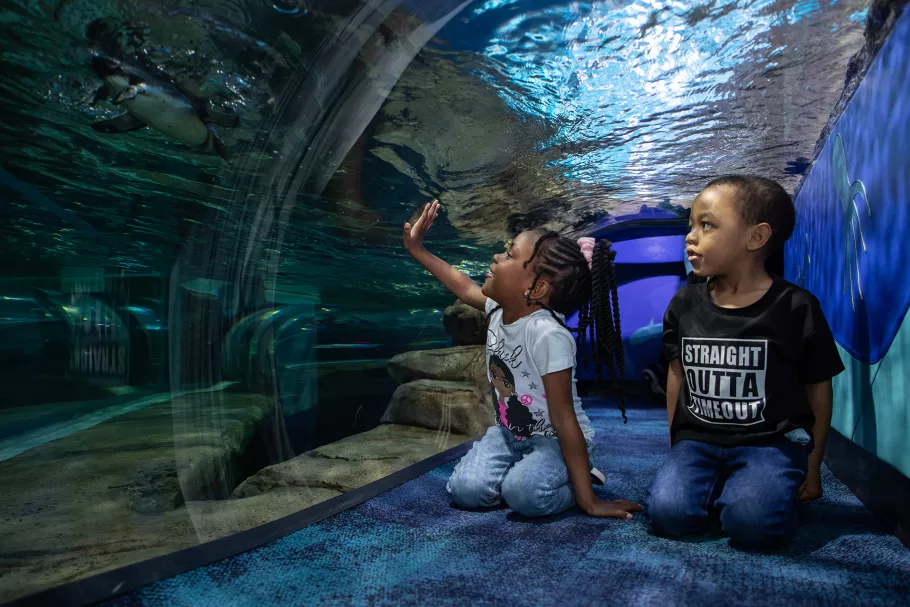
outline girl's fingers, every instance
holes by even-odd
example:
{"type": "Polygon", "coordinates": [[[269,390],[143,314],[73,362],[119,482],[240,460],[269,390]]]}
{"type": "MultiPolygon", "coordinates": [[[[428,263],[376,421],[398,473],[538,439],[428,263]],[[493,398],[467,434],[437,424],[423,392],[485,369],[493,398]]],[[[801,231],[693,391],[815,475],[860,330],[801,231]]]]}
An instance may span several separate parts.
{"type": "Polygon", "coordinates": [[[413,226],[412,230],[419,233],[427,222],[426,210],[424,210],[413,226]]]}
{"type": "Polygon", "coordinates": [[[410,223],[406,223],[404,229],[406,234],[414,234],[419,235],[430,228],[438,214],[439,202],[434,200],[432,203],[425,204],[418,219],[414,222],[413,227],[410,223]]]}
{"type": "Polygon", "coordinates": [[[432,203],[429,203],[425,206],[421,216],[422,221],[421,228],[424,231],[428,230],[432,225],[437,215],[439,204],[437,200],[432,203]]]}

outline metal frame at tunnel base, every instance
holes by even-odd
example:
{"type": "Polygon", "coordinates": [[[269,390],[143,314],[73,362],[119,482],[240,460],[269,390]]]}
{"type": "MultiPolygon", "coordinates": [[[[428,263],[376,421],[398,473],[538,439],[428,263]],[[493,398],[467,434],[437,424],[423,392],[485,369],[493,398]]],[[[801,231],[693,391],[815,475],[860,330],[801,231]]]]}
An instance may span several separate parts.
{"type": "Polygon", "coordinates": [[[384,478],[339,496],[268,523],[238,533],[164,555],[101,573],[25,596],[6,603],[1,607],[21,607],[37,605],[51,605],[63,607],[80,607],[110,600],[159,581],[250,551],[282,538],[307,526],[359,505],[427,473],[464,455],[476,440],[471,440],[407,467],[384,478]]]}

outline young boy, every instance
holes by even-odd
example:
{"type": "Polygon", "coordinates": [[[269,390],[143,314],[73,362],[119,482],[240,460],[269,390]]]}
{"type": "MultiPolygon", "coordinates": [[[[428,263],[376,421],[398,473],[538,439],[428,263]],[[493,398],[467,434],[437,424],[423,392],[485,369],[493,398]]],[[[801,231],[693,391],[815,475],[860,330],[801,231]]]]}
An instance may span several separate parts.
{"type": "Polygon", "coordinates": [[[821,498],[820,468],[832,414],[832,378],[845,369],[818,300],[806,291],[767,272],[765,263],[772,254],[779,256],[795,225],[795,210],[790,196],[774,181],[752,176],[728,176],[712,181],[694,200],[686,244],[694,275],[707,281],[689,283],[674,296],[665,314],[663,340],[669,367],[666,393],[672,448],[652,483],[646,505],[647,518],[656,534],[677,537],[704,533],[716,520],[734,545],[755,549],[779,547],[790,541],[797,527],[798,503],[821,498]]]}

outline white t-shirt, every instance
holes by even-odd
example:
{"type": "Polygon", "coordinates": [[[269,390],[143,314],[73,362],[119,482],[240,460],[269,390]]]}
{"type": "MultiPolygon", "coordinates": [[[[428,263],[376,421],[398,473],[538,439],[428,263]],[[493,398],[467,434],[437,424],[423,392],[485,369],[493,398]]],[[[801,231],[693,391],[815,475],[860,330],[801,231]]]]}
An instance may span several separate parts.
{"type": "MultiPolygon", "coordinates": [[[[535,435],[554,438],[556,433],[550,422],[550,415],[542,377],[548,374],[572,368],[572,394],[576,416],[586,441],[593,442],[594,431],[577,394],[574,370],[576,363],[576,343],[572,334],[555,320],[548,310],[539,310],[508,325],[503,324],[502,310],[498,310],[490,316],[486,348],[486,366],[495,405],[496,424],[509,428],[518,440],[526,440],[535,435]]],[[[485,308],[487,315],[498,305],[488,297],[485,308]]],[[[565,317],[558,315],[563,322],[565,317]]]]}

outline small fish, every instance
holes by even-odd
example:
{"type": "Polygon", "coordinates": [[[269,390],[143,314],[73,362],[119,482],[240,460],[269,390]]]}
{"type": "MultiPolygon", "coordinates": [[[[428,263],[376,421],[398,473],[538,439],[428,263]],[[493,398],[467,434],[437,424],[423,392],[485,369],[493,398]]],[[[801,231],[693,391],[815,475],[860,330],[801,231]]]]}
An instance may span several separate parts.
{"type": "Polygon", "coordinates": [[[207,101],[196,97],[164,74],[155,74],[148,70],[104,55],[93,57],[92,68],[105,84],[95,94],[92,105],[109,98],[126,112],[111,119],[93,123],[92,129],[105,133],[124,133],[148,127],[164,135],[188,145],[214,149],[223,159],[228,160],[226,146],[213,127],[214,123],[231,129],[239,124],[238,116],[210,109],[207,101]]]}

